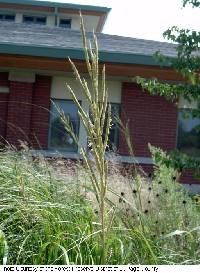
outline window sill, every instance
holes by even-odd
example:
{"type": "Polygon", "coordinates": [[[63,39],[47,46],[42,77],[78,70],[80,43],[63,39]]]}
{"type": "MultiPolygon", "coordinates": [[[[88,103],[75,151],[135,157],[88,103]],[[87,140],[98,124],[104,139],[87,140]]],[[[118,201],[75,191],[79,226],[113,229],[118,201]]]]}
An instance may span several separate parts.
{"type": "Polygon", "coordinates": [[[60,151],[44,150],[32,150],[30,151],[32,155],[37,157],[38,156],[50,157],[54,158],[58,158],[73,159],[77,159],[75,160],[81,159],[81,155],[75,152],[68,152],[60,151]]]}
{"type": "MultiPolygon", "coordinates": [[[[31,154],[34,156],[40,156],[56,158],[72,159],[79,160],[77,159],[82,159],[82,157],[79,153],[73,152],[56,151],[46,150],[31,150],[31,154]]],[[[106,153],[106,158],[108,161],[112,161],[118,163],[127,163],[132,164],[130,163],[143,164],[152,164],[152,158],[148,157],[141,157],[125,156],[117,155],[113,153],[106,153]]],[[[92,161],[92,155],[90,152],[89,156],[92,161]]]]}

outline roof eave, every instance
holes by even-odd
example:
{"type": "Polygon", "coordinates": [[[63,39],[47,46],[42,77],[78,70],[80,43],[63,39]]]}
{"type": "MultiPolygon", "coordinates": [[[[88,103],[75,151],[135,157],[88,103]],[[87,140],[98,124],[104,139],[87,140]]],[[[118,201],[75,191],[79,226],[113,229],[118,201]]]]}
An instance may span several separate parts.
{"type": "Polygon", "coordinates": [[[94,11],[102,13],[109,13],[111,9],[111,8],[104,7],[98,6],[83,5],[67,3],[52,2],[48,1],[30,0],[0,0],[0,3],[13,4],[21,5],[40,6],[45,7],[60,8],[64,8],[81,10],[88,11],[94,11]]]}
{"type": "MultiPolygon", "coordinates": [[[[45,47],[39,46],[41,47],[22,45],[12,45],[5,43],[0,43],[0,54],[21,55],[25,56],[40,57],[45,57],[63,59],[67,59],[69,56],[71,59],[84,60],[84,54],[82,49],[63,48],[49,47],[45,47]]],[[[156,61],[154,57],[149,55],[134,54],[128,53],[114,52],[100,51],[99,56],[100,54],[100,62],[109,63],[132,64],[158,66],[162,65],[157,61],[156,61]]],[[[162,66],[169,67],[169,63],[163,63],[162,66]]]]}

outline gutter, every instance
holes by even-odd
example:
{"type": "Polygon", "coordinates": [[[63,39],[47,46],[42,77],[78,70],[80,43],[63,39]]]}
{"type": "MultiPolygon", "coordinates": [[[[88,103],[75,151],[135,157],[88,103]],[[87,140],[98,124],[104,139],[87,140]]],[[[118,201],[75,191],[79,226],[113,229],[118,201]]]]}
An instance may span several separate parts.
{"type": "Polygon", "coordinates": [[[77,4],[65,3],[49,1],[33,0],[0,0],[0,3],[9,4],[27,5],[34,6],[39,6],[57,8],[64,8],[80,10],[91,11],[95,11],[105,13],[109,13],[111,9],[106,7],[96,6],[85,5],[77,4]]]}
{"type": "MultiPolygon", "coordinates": [[[[38,46],[26,45],[13,44],[5,43],[0,43],[0,54],[21,55],[43,57],[55,58],[60,59],[66,59],[69,57],[72,59],[85,60],[84,53],[82,49],[67,48],[53,47],[38,46]]],[[[161,63],[156,60],[153,56],[147,55],[135,54],[129,53],[101,51],[100,49],[99,56],[100,62],[109,63],[132,64],[159,66],[169,67],[171,65],[168,63],[161,63]]]]}

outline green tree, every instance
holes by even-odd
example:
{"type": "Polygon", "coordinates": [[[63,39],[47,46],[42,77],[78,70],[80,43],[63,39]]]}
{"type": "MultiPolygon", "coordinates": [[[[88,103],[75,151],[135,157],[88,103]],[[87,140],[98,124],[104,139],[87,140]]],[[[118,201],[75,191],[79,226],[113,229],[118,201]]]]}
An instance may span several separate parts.
{"type": "MultiPolygon", "coordinates": [[[[197,108],[191,109],[191,113],[193,118],[200,118],[200,56],[199,52],[200,46],[200,32],[192,30],[186,29],[181,29],[176,26],[172,26],[162,34],[167,40],[176,44],[177,58],[172,57],[164,56],[157,52],[155,54],[155,58],[159,61],[161,65],[168,64],[172,68],[178,72],[186,79],[182,82],[176,83],[168,83],[162,82],[157,79],[145,79],[140,77],[136,77],[136,82],[141,85],[143,89],[148,91],[152,95],[157,95],[162,96],[171,101],[177,101],[181,95],[187,102],[196,101],[197,103],[197,108]]],[[[189,156],[181,153],[177,150],[171,151],[171,163],[169,163],[174,165],[181,171],[188,168],[193,169],[196,176],[200,176],[200,162],[196,159],[189,156]]],[[[200,7],[200,1],[196,0],[183,0],[183,8],[187,5],[191,5],[195,8],[200,7]]],[[[200,125],[197,125],[195,129],[200,135],[200,125]]]]}

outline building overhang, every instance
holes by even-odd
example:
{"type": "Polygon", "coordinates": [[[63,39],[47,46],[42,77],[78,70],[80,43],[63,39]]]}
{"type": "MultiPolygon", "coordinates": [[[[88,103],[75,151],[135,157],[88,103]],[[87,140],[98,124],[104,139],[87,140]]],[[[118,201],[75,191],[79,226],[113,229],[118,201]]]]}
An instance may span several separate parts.
{"type": "MultiPolygon", "coordinates": [[[[23,45],[4,43],[0,42],[0,54],[26,55],[27,56],[44,57],[61,59],[65,59],[69,57],[72,59],[84,60],[84,54],[82,49],[67,48],[55,47],[37,46],[23,45]]],[[[155,56],[137,54],[129,53],[115,52],[109,51],[99,51],[100,62],[109,62],[123,64],[135,64],[142,65],[161,66],[168,67],[171,65],[168,63],[160,63],[153,57],[155,56]]]]}
{"type": "MultiPolygon", "coordinates": [[[[47,73],[58,72],[72,72],[71,66],[66,54],[64,58],[58,58],[39,56],[24,55],[22,50],[20,54],[0,54],[0,68],[4,70],[18,70],[16,69],[25,70],[29,69],[36,71],[46,71],[47,73]]],[[[106,66],[106,75],[110,76],[119,77],[127,77],[132,79],[136,76],[150,78],[154,77],[162,80],[173,81],[180,81],[184,80],[182,76],[175,71],[169,67],[163,67],[156,65],[132,63],[122,63],[111,60],[109,62],[106,58],[106,61],[101,59],[100,68],[105,64],[106,66]]],[[[70,57],[75,63],[78,69],[82,73],[87,73],[87,70],[84,58],[77,58],[76,53],[75,55],[71,54],[70,57]]]]}

